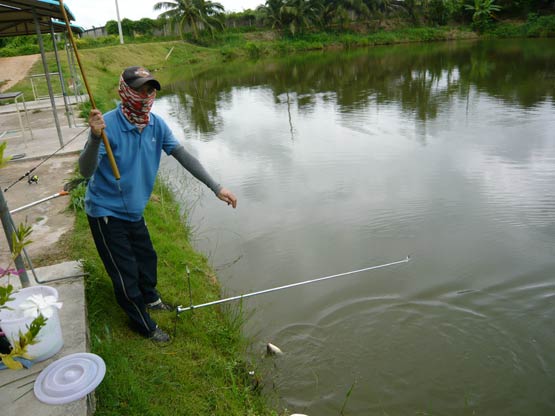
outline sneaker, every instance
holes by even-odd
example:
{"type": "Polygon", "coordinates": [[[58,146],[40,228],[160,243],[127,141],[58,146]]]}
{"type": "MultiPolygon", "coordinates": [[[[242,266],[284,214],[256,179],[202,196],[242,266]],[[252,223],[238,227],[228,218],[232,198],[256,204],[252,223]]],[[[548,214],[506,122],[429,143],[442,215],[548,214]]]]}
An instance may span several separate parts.
{"type": "Polygon", "coordinates": [[[160,311],[173,311],[174,309],[172,306],[164,302],[160,299],[156,301],[151,303],[146,304],[147,309],[151,310],[160,311]]]}
{"type": "Polygon", "coordinates": [[[157,326],[155,330],[151,332],[150,336],[148,338],[153,341],[156,342],[168,342],[170,341],[170,337],[168,334],[158,327],[157,326]]]}

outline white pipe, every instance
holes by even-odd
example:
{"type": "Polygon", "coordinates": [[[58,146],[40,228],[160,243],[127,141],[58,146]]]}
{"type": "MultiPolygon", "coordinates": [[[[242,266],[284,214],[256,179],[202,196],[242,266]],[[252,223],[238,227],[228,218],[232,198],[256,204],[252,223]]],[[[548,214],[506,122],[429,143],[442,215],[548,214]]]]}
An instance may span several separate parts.
{"type": "Polygon", "coordinates": [[[198,305],[193,305],[186,307],[178,306],[176,310],[177,314],[190,310],[219,304],[231,301],[238,300],[258,295],[294,287],[326,280],[358,273],[366,271],[379,269],[410,261],[410,256],[407,256],[405,259],[393,262],[375,266],[372,266],[361,269],[318,278],[301,282],[286,285],[240,295],[235,296],[210,302],[198,305]]]}
{"type": "Polygon", "coordinates": [[[68,195],[68,192],[64,191],[62,191],[57,193],[39,200],[33,202],[15,209],[11,210],[10,213],[11,214],[21,211],[49,200],[57,197],[62,196],[68,195]]]}

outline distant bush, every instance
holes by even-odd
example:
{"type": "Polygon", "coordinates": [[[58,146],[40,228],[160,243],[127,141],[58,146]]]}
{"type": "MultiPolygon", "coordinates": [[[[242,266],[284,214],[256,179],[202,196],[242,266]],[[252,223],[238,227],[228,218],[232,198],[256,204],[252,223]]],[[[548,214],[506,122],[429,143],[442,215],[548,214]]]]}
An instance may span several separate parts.
{"type": "Polygon", "coordinates": [[[347,49],[360,46],[360,39],[359,37],[348,34],[347,35],[341,36],[340,42],[341,42],[343,46],[347,49]]]}
{"type": "Polygon", "coordinates": [[[238,55],[235,49],[231,47],[227,46],[223,46],[225,47],[220,48],[220,52],[225,62],[226,61],[227,61],[235,59],[238,55]]]}
{"type": "Polygon", "coordinates": [[[527,37],[555,37],[555,15],[545,16],[538,16],[534,14],[529,15],[527,23],[525,24],[526,32],[527,37]]]}
{"type": "Polygon", "coordinates": [[[116,45],[120,43],[118,35],[106,35],[108,36],[94,37],[88,37],[77,39],[76,40],[77,47],[80,49],[85,49],[98,47],[105,46],[116,45]]]}
{"type": "Polygon", "coordinates": [[[292,46],[291,42],[290,42],[286,40],[279,40],[274,44],[273,48],[276,52],[277,54],[281,56],[285,56],[288,54],[293,52],[294,50],[293,46],[292,46]]]}
{"type": "Polygon", "coordinates": [[[487,30],[484,34],[487,36],[506,38],[517,37],[555,37],[555,15],[543,16],[539,16],[532,12],[525,23],[498,23],[487,30]]]}
{"type": "Polygon", "coordinates": [[[245,45],[245,49],[249,58],[258,58],[261,56],[261,52],[260,48],[256,43],[252,42],[247,42],[245,45]]]}
{"type": "MultiPolygon", "coordinates": [[[[17,36],[6,38],[0,38],[0,56],[8,57],[9,56],[16,56],[34,54],[40,53],[40,50],[36,36],[30,36],[17,36]]],[[[51,40],[49,35],[44,38],[44,48],[48,51],[53,49],[52,42],[48,40],[51,40]]]]}
{"type": "Polygon", "coordinates": [[[500,24],[496,25],[486,32],[484,35],[488,36],[490,35],[496,37],[503,38],[526,37],[526,29],[525,25],[521,24],[507,23],[509,24],[500,24]]]}
{"type": "Polygon", "coordinates": [[[3,57],[19,56],[26,55],[36,54],[40,53],[40,49],[38,45],[23,45],[19,46],[10,46],[4,47],[0,49],[0,56],[3,57]]]}

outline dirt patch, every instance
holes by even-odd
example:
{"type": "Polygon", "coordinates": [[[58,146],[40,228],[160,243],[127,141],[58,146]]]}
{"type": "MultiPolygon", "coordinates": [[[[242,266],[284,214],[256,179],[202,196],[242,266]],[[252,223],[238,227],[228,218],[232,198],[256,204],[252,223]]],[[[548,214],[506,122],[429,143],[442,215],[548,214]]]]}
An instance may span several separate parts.
{"type": "Polygon", "coordinates": [[[35,54],[33,55],[29,55],[13,57],[4,57],[0,58],[0,92],[6,91],[26,77],[31,68],[41,55],[39,54],[35,54]]]}
{"type": "Polygon", "coordinates": [[[249,33],[245,34],[245,38],[248,40],[255,41],[273,41],[277,38],[277,34],[273,31],[266,31],[264,32],[257,32],[249,33]]]}

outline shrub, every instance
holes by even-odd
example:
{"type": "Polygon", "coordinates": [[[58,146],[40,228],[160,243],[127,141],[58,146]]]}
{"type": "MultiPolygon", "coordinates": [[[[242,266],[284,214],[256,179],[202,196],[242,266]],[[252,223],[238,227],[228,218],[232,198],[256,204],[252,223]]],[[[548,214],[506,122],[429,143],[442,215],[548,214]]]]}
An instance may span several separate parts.
{"type": "Polygon", "coordinates": [[[526,35],[529,37],[551,37],[555,36],[555,15],[545,16],[538,17],[537,15],[531,13],[525,26],[526,28],[526,35]]]}
{"type": "Polygon", "coordinates": [[[223,46],[225,47],[220,48],[220,53],[222,56],[224,61],[228,61],[233,59],[236,58],[237,55],[233,48],[227,46],[223,46]]]}
{"type": "Polygon", "coordinates": [[[19,56],[27,55],[36,54],[40,53],[40,49],[38,45],[23,45],[19,46],[10,46],[4,47],[0,49],[0,56],[4,57],[19,56]]]}
{"type": "Polygon", "coordinates": [[[251,58],[259,58],[261,54],[261,50],[259,46],[256,43],[252,42],[247,42],[245,45],[245,49],[247,53],[247,55],[251,58]]]}

